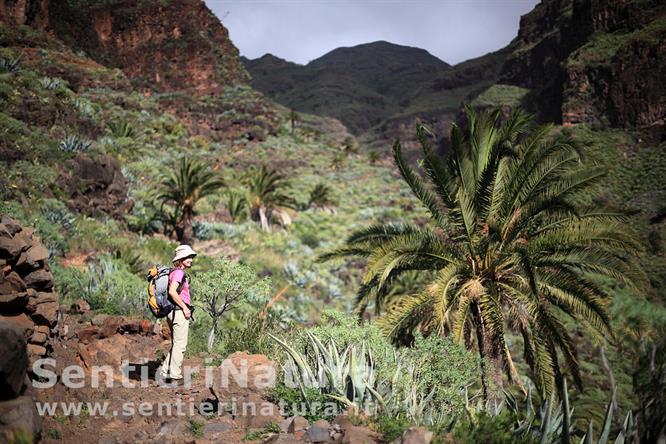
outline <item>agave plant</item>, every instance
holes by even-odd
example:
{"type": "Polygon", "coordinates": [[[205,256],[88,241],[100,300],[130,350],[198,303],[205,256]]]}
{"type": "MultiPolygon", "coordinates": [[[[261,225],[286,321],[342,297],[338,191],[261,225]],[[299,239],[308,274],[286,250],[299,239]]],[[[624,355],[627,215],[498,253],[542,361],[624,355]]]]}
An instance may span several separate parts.
{"type": "Polygon", "coordinates": [[[8,58],[0,58],[0,72],[12,73],[16,73],[20,72],[21,68],[20,63],[20,58],[6,59],[8,58]]]}
{"type": "Polygon", "coordinates": [[[75,97],[71,102],[72,107],[77,110],[78,113],[84,116],[88,117],[92,117],[95,113],[95,109],[91,103],[91,102],[85,99],[79,97],[75,97]]]}
{"type": "Polygon", "coordinates": [[[59,89],[64,86],[64,84],[62,80],[58,78],[44,77],[39,80],[39,82],[44,89],[51,90],[55,90],[59,89]]]}
{"type": "Polygon", "coordinates": [[[286,369],[298,385],[304,395],[306,388],[316,388],[331,398],[356,410],[369,403],[377,400],[376,381],[375,375],[374,362],[371,351],[365,344],[347,346],[344,350],[339,350],[332,340],[325,346],[316,335],[308,331],[306,335],[309,346],[309,353],[302,353],[277,337],[270,335],[287,353],[288,359],[285,365],[286,369]]]}
{"type": "Polygon", "coordinates": [[[74,135],[70,135],[61,141],[58,145],[61,151],[72,153],[84,152],[89,151],[92,145],[92,141],[82,139],[74,135]]]}
{"type": "Polygon", "coordinates": [[[115,138],[131,138],[136,137],[137,133],[135,129],[131,123],[126,121],[114,121],[109,124],[109,129],[115,138]]]}
{"type": "Polygon", "coordinates": [[[373,165],[378,161],[380,160],[380,156],[379,152],[375,150],[371,150],[368,154],[368,160],[371,165],[373,165]]]}

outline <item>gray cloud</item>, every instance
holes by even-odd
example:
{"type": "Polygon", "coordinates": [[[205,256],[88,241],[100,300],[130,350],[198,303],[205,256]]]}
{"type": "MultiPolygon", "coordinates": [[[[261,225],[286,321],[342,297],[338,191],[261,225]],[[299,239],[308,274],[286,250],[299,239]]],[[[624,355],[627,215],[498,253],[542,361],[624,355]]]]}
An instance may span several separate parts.
{"type": "Polygon", "coordinates": [[[413,0],[409,1],[369,0],[204,0],[209,8],[220,18],[229,31],[231,39],[243,55],[250,58],[256,58],[269,53],[288,60],[304,64],[338,47],[355,45],[381,40],[397,44],[422,48],[446,62],[453,64],[502,48],[516,36],[520,16],[530,11],[539,0],[413,0]]]}

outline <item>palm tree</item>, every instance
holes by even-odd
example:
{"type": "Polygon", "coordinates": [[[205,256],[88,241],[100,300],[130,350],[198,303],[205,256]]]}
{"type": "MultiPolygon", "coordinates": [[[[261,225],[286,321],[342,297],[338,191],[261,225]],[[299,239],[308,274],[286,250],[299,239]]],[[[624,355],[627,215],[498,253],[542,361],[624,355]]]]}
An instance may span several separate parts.
{"type": "Polygon", "coordinates": [[[491,380],[501,389],[503,369],[511,382],[518,376],[504,335],[509,329],[519,332],[524,340],[524,354],[536,384],[545,397],[563,380],[560,355],[577,384],[581,384],[579,365],[573,340],[563,322],[564,316],[569,316],[599,336],[610,334],[607,293],[592,276],[603,275],[629,285],[640,283],[643,278],[633,265],[632,253],[640,247],[623,225],[624,214],[588,205],[591,188],[604,176],[601,168],[584,166],[581,148],[570,140],[548,138],[551,126],[533,127],[530,116],[515,111],[502,123],[499,111],[478,114],[468,108],[466,128],[453,125],[450,132],[448,153],[444,158],[433,153],[427,128],[417,125],[417,136],[423,148],[426,180],[405,163],[398,140],[393,147],[394,159],[403,178],[432,216],[432,226],[422,227],[407,223],[375,225],[351,234],[344,247],[321,257],[358,256],[367,258],[368,264],[357,298],[357,309],[362,312],[371,304],[384,313],[377,322],[396,343],[417,329],[426,334],[452,335],[457,341],[476,347],[481,358],[483,393],[488,399],[491,380]],[[409,270],[422,270],[435,273],[423,291],[397,298],[385,307],[386,296],[395,279],[409,270]]]}
{"type": "Polygon", "coordinates": [[[310,194],[307,205],[307,208],[312,208],[330,211],[330,212],[334,212],[333,207],[335,205],[335,201],[331,194],[331,188],[323,183],[317,183],[311,191],[310,194]]]}
{"type": "Polygon", "coordinates": [[[274,170],[269,170],[264,164],[258,169],[250,172],[246,177],[245,181],[249,189],[249,197],[250,215],[253,221],[259,221],[264,231],[270,231],[270,222],[276,217],[280,217],[283,224],[287,225],[291,222],[288,215],[284,210],[287,208],[297,208],[297,201],[282,191],[291,187],[286,178],[274,170]]]}
{"type": "Polygon", "coordinates": [[[238,193],[232,192],[228,194],[227,208],[231,217],[234,222],[241,222],[247,218],[247,202],[246,197],[238,193]]]}
{"type": "Polygon", "coordinates": [[[156,199],[160,199],[165,203],[172,203],[175,207],[176,233],[178,241],[182,243],[190,243],[193,239],[192,221],[195,215],[195,206],[201,199],[218,191],[224,184],[222,178],[208,167],[206,163],[183,158],[180,163],[162,176],[158,185],[156,199]]]}

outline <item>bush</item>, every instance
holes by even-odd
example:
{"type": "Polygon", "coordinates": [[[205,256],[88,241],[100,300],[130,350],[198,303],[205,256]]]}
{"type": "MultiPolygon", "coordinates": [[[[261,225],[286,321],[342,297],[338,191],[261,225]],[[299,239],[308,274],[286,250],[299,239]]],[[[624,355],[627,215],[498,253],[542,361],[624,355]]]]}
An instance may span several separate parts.
{"type": "Polygon", "coordinates": [[[222,332],[222,356],[227,356],[237,351],[246,351],[252,354],[262,354],[273,357],[277,355],[277,347],[275,343],[268,335],[268,333],[275,333],[278,329],[278,325],[276,317],[272,315],[272,311],[269,311],[264,317],[255,312],[244,315],[241,319],[240,326],[236,328],[226,330],[222,332]]]}
{"type": "Polygon", "coordinates": [[[323,394],[318,389],[310,388],[306,388],[303,392],[300,389],[288,387],[283,384],[279,384],[273,388],[268,390],[266,394],[266,399],[271,402],[284,408],[285,417],[298,416],[302,416],[307,419],[311,423],[320,419],[324,419],[330,421],[345,409],[342,406],[337,404],[337,409],[330,408],[335,404],[332,399],[323,394]],[[321,406],[318,408],[314,407],[321,406]]]}
{"type": "Polygon", "coordinates": [[[260,279],[253,268],[243,264],[235,264],[225,260],[218,260],[212,263],[210,270],[197,275],[197,306],[211,318],[211,328],[207,342],[209,351],[213,347],[214,341],[219,332],[218,327],[223,315],[233,308],[263,306],[266,302],[270,287],[269,279],[260,279]]]}
{"type": "Polygon", "coordinates": [[[391,442],[396,439],[401,437],[405,430],[406,430],[411,426],[411,422],[406,418],[401,416],[397,416],[380,415],[376,420],[378,430],[383,436],[385,442],[391,442]]]}
{"type": "Polygon", "coordinates": [[[466,403],[465,390],[475,380],[478,373],[477,356],[454,342],[449,338],[432,335],[427,338],[417,336],[413,347],[400,349],[398,353],[398,361],[406,371],[402,376],[405,389],[415,388],[418,393],[428,393],[433,392],[432,402],[436,405],[446,414],[462,413],[466,403]]]}
{"type": "Polygon", "coordinates": [[[131,272],[127,265],[122,261],[113,259],[110,255],[101,255],[96,262],[90,263],[85,271],[54,265],[53,269],[55,284],[65,301],[70,302],[80,298],[86,300],[92,308],[111,314],[133,315],[145,313],[145,299],[146,285],[144,280],[131,272]]]}
{"type": "Polygon", "coordinates": [[[493,416],[485,412],[478,415],[473,421],[469,420],[463,421],[456,425],[454,430],[455,442],[463,444],[475,444],[479,443],[498,444],[530,444],[538,442],[537,436],[528,434],[522,435],[514,433],[514,427],[517,419],[508,411],[504,411],[497,416],[493,416]]]}

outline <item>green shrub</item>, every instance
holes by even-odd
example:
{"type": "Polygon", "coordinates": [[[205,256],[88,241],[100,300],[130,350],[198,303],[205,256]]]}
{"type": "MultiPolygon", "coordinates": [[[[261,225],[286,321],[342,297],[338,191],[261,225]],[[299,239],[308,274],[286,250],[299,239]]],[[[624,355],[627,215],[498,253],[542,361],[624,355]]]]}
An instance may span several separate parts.
{"type": "MultiPolygon", "coordinates": [[[[339,350],[344,350],[347,346],[365,343],[372,351],[378,380],[389,379],[396,368],[393,355],[394,348],[385,338],[379,329],[372,323],[359,324],[357,318],[334,310],[323,311],[319,324],[307,330],[315,335],[325,344],[332,340],[339,350]]],[[[300,335],[297,344],[300,351],[304,351],[308,340],[304,335],[300,335]]]]}
{"type": "Polygon", "coordinates": [[[398,362],[402,364],[407,371],[403,374],[405,388],[414,388],[420,393],[434,392],[432,399],[433,404],[437,405],[446,414],[454,414],[462,412],[466,404],[465,389],[475,381],[478,373],[477,356],[454,342],[450,338],[431,335],[427,339],[417,335],[414,346],[407,348],[403,348],[398,351],[398,362]]]}
{"type": "Polygon", "coordinates": [[[204,435],[204,423],[201,422],[196,420],[190,420],[190,432],[196,437],[203,437],[204,435]]]}
{"type": "Polygon", "coordinates": [[[510,412],[504,411],[495,417],[485,412],[477,416],[474,421],[470,420],[466,420],[457,424],[454,430],[455,442],[463,444],[476,444],[480,443],[497,444],[530,444],[538,442],[537,436],[528,434],[519,435],[514,432],[516,418],[510,412]]]}
{"type": "Polygon", "coordinates": [[[405,430],[407,430],[411,425],[411,421],[402,416],[395,416],[381,415],[376,418],[376,422],[378,430],[383,436],[385,442],[391,442],[396,439],[401,437],[405,430]]]}
{"type": "Polygon", "coordinates": [[[256,312],[251,312],[246,314],[241,317],[240,325],[232,329],[226,329],[221,333],[222,339],[222,356],[227,356],[237,351],[246,351],[252,354],[263,354],[267,356],[273,357],[277,355],[277,347],[275,343],[268,335],[268,333],[274,333],[278,330],[277,319],[270,310],[265,316],[261,316],[256,312]]]}
{"type": "Polygon", "coordinates": [[[306,388],[303,392],[300,389],[288,387],[281,383],[266,391],[266,399],[284,409],[285,417],[298,416],[303,416],[311,423],[320,419],[324,419],[330,421],[346,409],[340,404],[336,404],[335,401],[323,394],[318,389],[312,388],[306,388]],[[334,405],[338,406],[334,409],[330,407],[334,405]]]}
{"type": "Polygon", "coordinates": [[[196,275],[197,306],[211,319],[211,328],[207,342],[208,350],[212,349],[221,324],[222,316],[231,309],[245,307],[259,306],[263,307],[267,300],[270,289],[270,280],[258,278],[256,271],[250,266],[240,263],[232,263],[226,260],[215,260],[209,270],[196,275]]]}
{"type": "Polygon", "coordinates": [[[109,254],[102,254],[95,262],[88,264],[87,269],[83,271],[73,268],[54,265],[53,270],[55,283],[64,300],[68,302],[81,298],[87,301],[92,308],[111,314],[133,315],[145,313],[145,295],[146,287],[145,280],[133,273],[123,261],[114,259],[109,254]]]}

